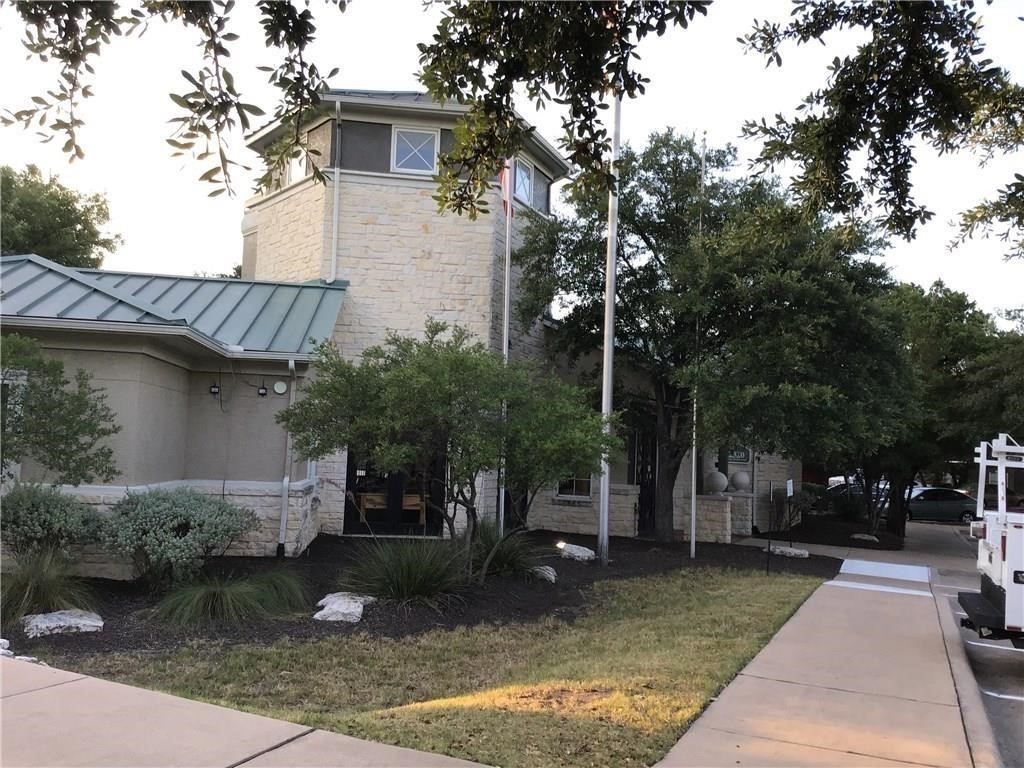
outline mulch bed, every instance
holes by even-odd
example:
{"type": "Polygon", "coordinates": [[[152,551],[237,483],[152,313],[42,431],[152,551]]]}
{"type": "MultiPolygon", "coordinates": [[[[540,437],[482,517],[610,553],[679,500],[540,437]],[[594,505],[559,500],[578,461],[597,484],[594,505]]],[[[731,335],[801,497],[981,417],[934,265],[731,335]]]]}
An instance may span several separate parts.
{"type": "Polygon", "coordinates": [[[879,539],[878,543],[851,538],[854,533],[869,533],[867,521],[847,520],[835,515],[814,515],[806,517],[790,531],[776,531],[769,533],[762,532],[755,535],[759,538],[766,539],[770,537],[775,541],[788,544],[791,533],[793,542],[881,550],[901,550],[903,546],[903,539],[889,532],[881,525],[874,535],[879,539]]]}
{"type": "MultiPolygon", "coordinates": [[[[75,656],[110,651],[169,651],[196,640],[228,643],[271,644],[286,637],[298,641],[360,632],[379,637],[403,637],[439,628],[449,629],[483,623],[502,624],[535,620],[548,616],[571,622],[586,611],[587,589],[597,581],[653,575],[674,570],[698,570],[709,567],[764,571],[767,556],[757,547],[698,543],[696,560],[690,560],[688,544],[663,544],[633,539],[611,539],[609,567],[559,558],[553,545],[562,540],[596,549],[596,538],[540,531],[529,534],[536,544],[554,553],[546,563],[557,569],[557,583],[497,577],[488,579],[486,585],[469,587],[442,612],[420,605],[375,604],[367,607],[360,624],[315,621],[309,616],[264,620],[241,626],[209,626],[185,629],[163,623],[147,616],[155,599],[135,583],[92,580],[97,598],[96,610],[106,622],[103,632],[52,636],[28,641],[19,631],[11,632],[12,645],[22,654],[75,656]]],[[[207,564],[211,572],[242,575],[284,566],[304,578],[316,600],[337,588],[338,577],[357,552],[362,542],[321,534],[302,557],[283,560],[270,558],[217,558],[207,564]]],[[[832,578],[837,573],[842,561],[824,556],[799,559],[771,557],[771,573],[793,573],[832,578]]]]}

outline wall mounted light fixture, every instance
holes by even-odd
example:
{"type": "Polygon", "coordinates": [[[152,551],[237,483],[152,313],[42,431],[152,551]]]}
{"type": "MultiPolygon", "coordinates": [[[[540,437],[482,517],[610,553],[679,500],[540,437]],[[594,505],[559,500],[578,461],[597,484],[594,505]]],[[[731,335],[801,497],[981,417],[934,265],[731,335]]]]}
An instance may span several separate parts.
{"type": "Polygon", "coordinates": [[[221,389],[218,384],[215,383],[210,385],[209,390],[210,394],[216,397],[220,394],[221,389]]]}
{"type": "Polygon", "coordinates": [[[265,383],[261,383],[257,389],[257,393],[259,397],[266,397],[268,394],[268,389],[265,385],[265,383]]]}

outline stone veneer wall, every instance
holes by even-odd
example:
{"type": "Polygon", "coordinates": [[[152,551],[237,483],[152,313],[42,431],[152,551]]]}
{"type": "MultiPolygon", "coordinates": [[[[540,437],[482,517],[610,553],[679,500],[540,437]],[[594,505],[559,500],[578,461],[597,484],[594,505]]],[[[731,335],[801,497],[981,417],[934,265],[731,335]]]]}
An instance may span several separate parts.
{"type": "MultiPolygon", "coordinates": [[[[732,499],[726,495],[702,495],[697,497],[696,538],[698,542],[731,543],[732,535],[731,505],[732,499]]],[[[677,539],[688,541],[690,537],[690,508],[688,503],[684,508],[677,504],[674,511],[674,528],[677,539]]]]}
{"type": "MultiPolygon", "coordinates": [[[[560,499],[553,494],[542,491],[535,498],[528,517],[528,528],[541,529],[570,533],[596,535],[597,529],[599,499],[595,496],[589,500],[560,499]]],[[[639,498],[639,486],[612,483],[610,488],[609,509],[609,536],[633,537],[637,536],[637,502],[639,498]]]]}
{"type": "MultiPolygon", "coordinates": [[[[491,324],[492,255],[495,221],[494,214],[481,215],[474,221],[452,214],[438,215],[433,197],[437,188],[431,179],[390,178],[342,172],[337,252],[338,278],[350,281],[334,337],[344,356],[355,359],[367,346],[382,343],[389,331],[421,335],[428,317],[461,325],[486,342],[491,324]]],[[[330,273],[331,197],[333,180],[325,186],[328,197],[326,224],[328,235],[322,262],[317,264],[319,277],[330,273]]]]}
{"type": "Polygon", "coordinates": [[[752,532],[752,506],[753,496],[749,493],[734,492],[730,494],[731,502],[730,508],[731,524],[731,531],[734,536],[750,536],[752,532]]]}
{"type": "MultiPolygon", "coordinates": [[[[97,486],[63,487],[61,491],[75,495],[103,516],[129,491],[140,492],[160,488],[190,487],[208,495],[223,496],[228,502],[254,510],[258,520],[258,526],[229,547],[225,554],[229,556],[276,556],[281,510],[281,485],[277,483],[255,482],[227,482],[198,480],[194,481],[175,481],[135,487],[97,486]]],[[[294,557],[300,555],[309,545],[321,529],[313,483],[304,480],[291,485],[289,493],[289,511],[285,545],[285,556],[294,557]]],[[[97,544],[74,547],[72,552],[76,572],[84,576],[125,580],[134,579],[134,568],[130,559],[108,551],[97,544]]],[[[10,564],[12,553],[3,546],[2,561],[10,564]]]]}
{"type": "Polygon", "coordinates": [[[247,223],[248,231],[256,233],[254,276],[256,280],[303,282],[319,279],[326,239],[325,228],[331,203],[326,186],[309,178],[271,194],[251,207],[247,223]]]}

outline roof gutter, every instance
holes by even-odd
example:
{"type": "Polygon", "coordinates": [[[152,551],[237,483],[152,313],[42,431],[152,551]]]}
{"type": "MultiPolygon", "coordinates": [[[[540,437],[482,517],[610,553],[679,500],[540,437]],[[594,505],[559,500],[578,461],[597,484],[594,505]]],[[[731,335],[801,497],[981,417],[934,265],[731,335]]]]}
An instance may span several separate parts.
{"type": "Polygon", "coordinates": [[[2,325],[6,327],[95,332],[121,333],[148,336],[170,336],[184,338],[224,358],[240,360],[287,361],[292,364],[298,362],[307,363],[313,360],[314,355],[310,353],[279,352],[246,350],[241,348],[228,348],[187,326],[150,323],[131,323],[116,321],[98,321],[61,318],[45,318],[2,315],[2,325]]]}

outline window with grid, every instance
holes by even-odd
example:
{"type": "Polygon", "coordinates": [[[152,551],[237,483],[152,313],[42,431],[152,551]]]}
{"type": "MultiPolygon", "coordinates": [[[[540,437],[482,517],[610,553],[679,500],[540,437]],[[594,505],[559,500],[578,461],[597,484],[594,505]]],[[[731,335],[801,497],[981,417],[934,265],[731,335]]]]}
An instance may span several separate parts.
{"type": "Polygon", "coordinates": [[[439,138],[439,132],[435,130],[426,130],[395,127],[393,136],[392,170],[420,174],[434,174],[436,170],[436,162],[439,138]]]}
{"type": "Polygon", "coordinates": [[[557,489],[557,496],[562,497],[587,498],[591,498],[591,482],[592,478],[589,474],[585,475],[580,474],[569,477],[560,482],[557,489]]]}
{"type": "Polygon", "coordinates": [[[532,164],[522,159],[516,159],[515,178],[514,194],[516,199],[533,207],[533,202],[534,168],[532,164]]]}

